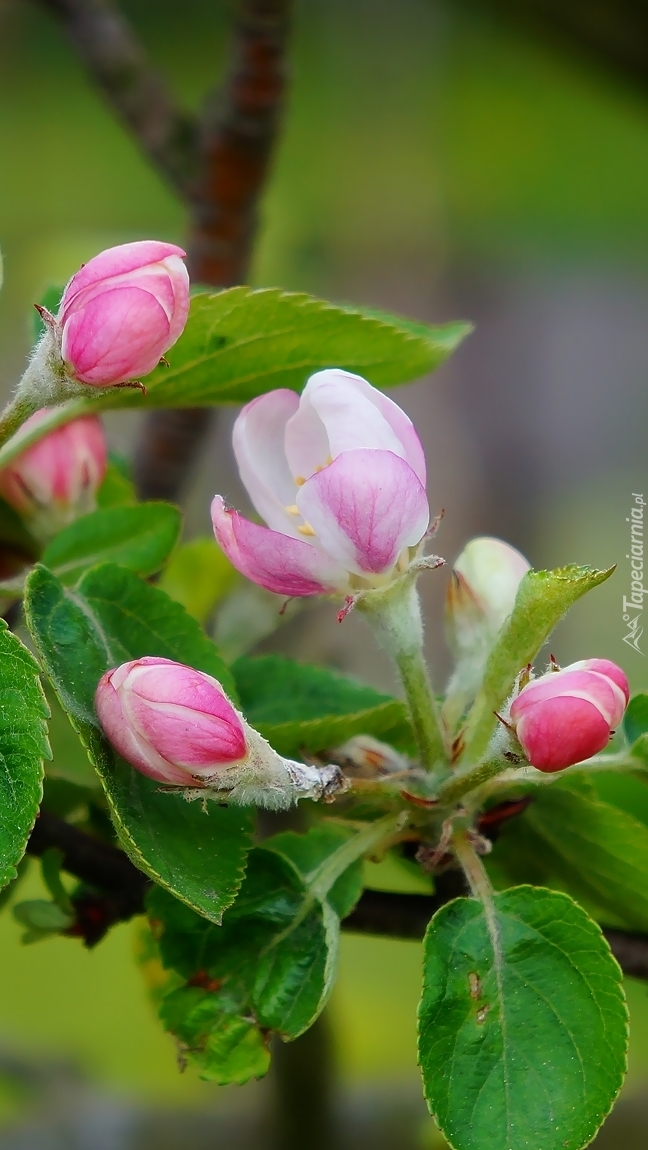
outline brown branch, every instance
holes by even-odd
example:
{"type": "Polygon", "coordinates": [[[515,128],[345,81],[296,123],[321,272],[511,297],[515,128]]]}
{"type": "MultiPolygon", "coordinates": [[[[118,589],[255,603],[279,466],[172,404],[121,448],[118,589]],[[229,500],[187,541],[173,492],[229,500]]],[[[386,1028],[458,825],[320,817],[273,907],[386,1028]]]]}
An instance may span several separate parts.
{"type": "Polygon", "coordinates": [[[67,933],[82,937],[88,946],[96,944],[114,924],[124,921],[144,912],[144,898],[151,881],[132,864],[123,851],[73,826],[42,807],[30,836],[27,850],[30,855],[41,857],[47,850],[55,847],[63,853],[62,867],[67,873],[77,878],[88,888],[73,897],[78,922],[67,933]]]}
{"type": "MultiPolygon", "coordinates": [[[[220,94],[209,97],[201,123],[199,179],[190,202],[189,270],[194,282],[220,287],[231,286],[247,281],[252,248],[258,225],[258,206],[265,185],[279,126],[286,83],[286,51],[293,0],[240,0],[230,52],[230,73],[220,94]]],[[[177,500],[211,425],[210,412],[200,409],[153,412],[146,417],[136,453],[135,478],[140,498],[177,500]]]]}
{"type": "MultiPolygon", "coordinates": [[[[111,925],[144,912],[146,892],[151,881],[136,868],[122,851],[83,831],[42,808],[28,843],[28,853],[39,857],[49,848],[56,847],[63,852],[62,868],[97,892],[96,897],[89,892],[74,900],[81,921],[69,933],[81,935],[90,946],[104,935],[111,925]]],[[[437,876],[435,895],[423,895],[365,890],[357,906],[341,925],[343,929],[350,932],[402,939],[421,940],[431,916],[452,899],[467,894],[462,872],[450,869],[437,876]]],[[[624,974],[648,981],[648,935],[604,927],[603,932],[624,974]]]]}
{"type": "MultiPolygon", "coordinates": [[[[41,5],[61,21],[82,62],[116,113],[136,138],[144,152],[185,203],[189,213],[188,263],[192,281],[221,288],[246,281],[258,220],[258,204],[264,188],[281,116],[286,80],[285,57],[294,0],[239,0],[235,15],[228,76],[220,93],[209,97],[200,120],[176,106],[160,73],[152,66],[135,33],[112,0],[38,0],[41,5]]],[[[203,409],[152,412],[146,418],[136,457],[135,478],[141,498],[176,499],[210,426],[209,413],[203,409]]]]}
{"type": "Polygon", "coordinates": [[[118,116],[136,138],[143,152],[182,198],[189,198],[194,192],[199,162],[198,134],[199,128],[196,116],[177,107],[162,76],[150,63],[144,49],[128,22],[110,0],[39,0],[40,5],[60,20],[79,58],[118,116]]]}
{"type": "MultiPolygon", "coordinates": [[[[355,909],[341,925],[344,930],[377,936],[416,940],[422,938],[428,923],[433,914],[452,898],[465,894],[465,887],[457,872],[445,872],[437,882],[437,892],[430,896],[365,890],[355,909]],[[458,877],[448,885],[448,880],[452,873],[458,877]]],[[[603,927],[603,933],[624,974],[648,981],[648,935],[603,927]]]]}
{"type": "Polygon", "coordinates": [[[286,55],[294,0],[239,0],[229,57],[229,74],[221,92],[212,94],[206,103],[201,125],[201,180],[193,211],[193,228],[189,253],[191,275],[196,282],[225,287],[245,282],[249,272],[250,256],[258,222],[258,205],[266,180],[282,113],[286,83],[286,55]]]}

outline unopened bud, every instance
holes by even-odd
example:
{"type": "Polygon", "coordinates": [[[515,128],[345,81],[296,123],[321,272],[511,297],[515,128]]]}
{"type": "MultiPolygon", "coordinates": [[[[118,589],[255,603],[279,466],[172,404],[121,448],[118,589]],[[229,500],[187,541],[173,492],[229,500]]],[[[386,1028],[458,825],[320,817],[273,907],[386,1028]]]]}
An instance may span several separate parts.
{"type": "Polygon", "coordinates": [[[182,258],[185,253],[177,246],[156,241],[141,241],[107,249],[89,261],[70,281],[64,291],[54,330],[60,342],[60,353],[70,378],[88,385],[102,387],[137,379],[148,374],[182,333],[187,319],[189,306],[189,278],[182,258]]]}
{"type": "Polygon", "coordinates": [[[476,631],[486,632],[490,640],[496,635],[512,611],[520,582],[531,566],[521,553],[506,543],[495,538],[481,537],[470,541],[455,562],[451,582],[448,589],[447,608],[448,627],[452,643],[461,649],[473,645],[476,631]]]}
{"type": "Polygon", "coordinates": [[[220,683],[210,675],[171,660],[143,656],[106,673],[99,682],[95,697],[96,712],[106,735],[120,755],[142,773],[161,782],[184,788],[186,797],[210,797],[246,805],[252,804],[282,810],[302,798],[328,798],[345,787],[338,767],[313,768],[280,757],[229,701],[220,683]]]}
{"type": "Polygon", "coordinates": [[[607,660],[592,659],[578,662],[557,672],[551,671],[526,685],[510,706],[510,721],[528,761],[539,770],[549,773],[558,771],[583,761],[603,750],[622,718],[629,698],[628,680],[620,668],[607,660]]]}
{"type": "MultiPolygon", "coordinates": [[[[83,416],[54,429],[15,458],[0,473],[0,495],[20,513],[37,537],[46,539],[77,518],[95,509],[97,491],[104,477],[106,466],[106,446],[101,420],[95,416],[83,416]]],[[[46,408],[29,417],[23,426],[23,432],[39,425],[48,413],[46,408]]]]}
{"type": "Polygon", "coordinates": [[[452,726],[467,704],[471,702],[479,686],[489,653],[500,630],[513,609],[520,582],[530,567],[524,556],[513,547],[496,538],[480,537],[469,542],[456,560],[447,592],[446,607],[446,627],[448,642],[455,656],[456,668],[449,686],[446,716],[452,726]]]}

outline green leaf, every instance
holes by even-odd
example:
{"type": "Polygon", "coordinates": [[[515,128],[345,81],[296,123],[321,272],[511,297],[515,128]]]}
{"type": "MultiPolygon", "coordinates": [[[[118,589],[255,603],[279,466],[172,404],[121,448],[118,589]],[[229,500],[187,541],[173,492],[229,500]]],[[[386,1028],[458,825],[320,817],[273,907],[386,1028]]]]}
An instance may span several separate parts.
{"type": "Polygon", "coordinates": [[[428,1105],[453,1150],[580,1150],[589,1143],[610,1110],[623,1081],[626,1066],[627,1016],[620,971],[598,927],[565,895],[524,885],[494,896],[491,917],[474,899],[458,899],[439,910],[429,925],[424,944],[425,961],[423,995],[419,1009],[419,1055],[428,1105]]]}
{"type": "Polygon", "coordinates": [[[648,781],[643,773],[637,774],[615,771],[597,771],[590,776],[596,796],[603,801],[621,809],[648,827],[648,781]]]}
{"type": "Polygon", "coordinates": [[[112,459],[108,464],[103,481],[97,493],[97,505],[101,509],[134,505],[137,501],[135,489],[132,481],[112,459]]]}
{"type": "Polygon", "coordinates": [[[464,732],[464,747],[462,762],[476,762],[484,756],[497,721],[495,715],[510,693],[517,675],[524,666],[534,660],[554,628],[565,613],[581,596],[607,579],[615,568],[600,571],[592,568],[573,565],[549,571],[529,571],[520,583],[513,612],[505,623],[489,656],[482,685],[470,710],[464,732]]]}
{"type": "Polygon", "coordinates": [[[17,873],[16,868],[24,854],[29,836],[37,815],[42,796],[43,760],[50,755],[46,723],[49,712],[40,682],[37,665],[33,657],[16,636],[9,631],[5,621],[0,619],[0,889],[13,880],[17,873]]]}
{"type": "Polygon", "coordinates": [[[19,557],[26,559],[35,559],[39,554],[41,549],[40,545],[30,532],[16,510],[0,497],[0,546],[17,552],[19,557]]]}
{"type": "Polygon", "coordinates": [[[642,735],[648,734],[648,690],[636,694],[631,698],[625,713],[622,725],[627,742],[632,746],[642,735]]]}
{"type": "Polygon", "coordinates": [[[171,992],[160,1004],[160,1018],[183,1045],[186,1057],[198,1068],[202,1076],[220,1083],[241,1082],[265,1072],[268,1064],[266,1030],[276,1030],[284,1040],[293,1039],[309,1027],[322,1010],[332,986],[340,922],[329,904],[309,897],[308,889],[292,866],[278,854],[257,847],[250,852],[246,876],[237,901],[225,915],[218,929],[176,904],[160,889],[154,889],[148,897],[149,911],[158,936],[162,965],[183,974],[187,985],[171,992]]]}
{"type": "Polygon", "coordinates": [[[301,390],[310,374],[326,367],[339,367],[364,375],[376,386],[389,386],[417,378],[439,367],[471,330],[470,324],[456,323],[430,327],[380,313],[379,318],[350,307],[340,307],[304,294],[272,289],[237,287],[214,294],[199,294],[192,297],[190,315],[185,331],[168,355],[170,367],[157,367],[146,379],[147,394],[116,388],[104,397],[110,407],[163,407],[206,405],[227,402],[241,403],[277,387],[301,390]]]}
{"type": "Polygon", "coordinates": [[[503,828],[494,853],[498,861],[508,859],[507,870],[513,881],[528,880],[559,886],[575,897],[609,925],[625,926],[637,930],[648,930],[648,827],[631,814],[597,797],[595,790],[574,789],[567,780],[538,791],[523,815],[503,828]]]}
{"type": "MultiPolygon", "coordinates": [[[[302,834],[288,830],[264,840],[264,848],[272,850],[288,860],[296,869],[307,884],[314,876],[321,865],[339,846],[353,838],[355,833],[352,828],[333,823],[316,826],[302,834]]],[[[330,890],[326,898],[341,920],[350,914],[363,892],[363,862],[361,858],[346,869],[330,890]]]]}
{"type": "Polygon", "coordinates": [[[74,591],[64,586],[48,569],[37,565],[26,586],[25,609],[30,632],[52,685],[82,740],[102,781],[121,843],[138,867],[204,916],[216,923],[236,896],[242,877],[251,834],[251,813],[241,808],[225,808],[209,802],[207,811],[135,771],[114,752],[99,729],[93,703],[97,683],[105,671],[135,657],[155,655],[180,661],[215,676],[229,689],[230,677],[213,644],[177,603],[124,568],[108,564],[88,571],[74,591]]]}
{"type": "Polygon", "coordinates": [[[286,756],[297,755],[302,748],[314,752],[339,746],[356,734],[370,734],[399,746],[410,746],[411,732],[405,704],[329,669],[298,663],[280,656],[270,656],[242,657],[233,664],[232,668],[243,710],[251,724],[257,728],[278,752],[286,756]]]}
{"type": "Polygon", "coordinates": [[[197,987],[185,986],[175,990],[164,999],[160,1009],[160,1017],[165,1026],[178,1040],[184,1057],[197,1065],[203,1079],[214,1081],[221,1085],[243,1084],[253,1078],[259,1078],[267,1073],[270,1063],[269,1040],[250,1019],[227,1009],[220,996],[197,987]]]}
{"type": "Polygon", "coordinates": [[[64,583],[73,584],[84,571],[99,564],[110,562],[126,567],[142,575],[149,575],[159,570],[177,542],[181,527],[181,514],[175,506],[161,502],[152,502],[134,505],[100,509],[82,517],[60,532],[47,546],[42,556],[42,563],[50,568],[64,583]]]}
{"type": "Polygon", "coordinates": [[[161,1004],[161,1020],[186,1047],[186,1056],[197,1065],[202,1075],[221,1082],[242,1081],[259,1073],[266,1030],[274,1030],[285,1040],[295,1039],[315,1021],[328,998],[334,977],[339,933],[339,913],[349,913],[361,890],[358,861],[392,833],[398,824],[398,817],[388,816],[357,831],[327,825],[303,835],[282,834],[250,853],[246,875],[236,902],[226,913],[218,930],[157,888],[148,895],[148,906],[163,966],[186,979],[185,988],[174,988],[161,1004]],[[224,1054],[220,1036],[238,1033],[250,1060],[245,1070],[237,1042],[234,1062],[227,1047],[224,1054]],[[247,1029],[241,1030],[242,1020],[259,1028],[257,1043],[247,1029]]]}
{"type": "Polygon", "coordinates": [[[170,559],[158,584],[169,596],[182,604],[186,611],[202,624],[206,622],[216,606],[240,581],[240,576],[216,543],[214,538],[205,536],[194,539],[178,547],[170,559]]]}
{"type": "MultiPolygon", "coordinates": [[[[64,912],[56,903],[41,899],[18,902],[13,908],[13,915],[16,921],[27,927],[30,932],[37,932],[44,936],[64,930],[71,926],[74,921],[74,917],[64,912]]],[[[36,939],[28,936],[22,941],[36,941],[36,939]]]]}

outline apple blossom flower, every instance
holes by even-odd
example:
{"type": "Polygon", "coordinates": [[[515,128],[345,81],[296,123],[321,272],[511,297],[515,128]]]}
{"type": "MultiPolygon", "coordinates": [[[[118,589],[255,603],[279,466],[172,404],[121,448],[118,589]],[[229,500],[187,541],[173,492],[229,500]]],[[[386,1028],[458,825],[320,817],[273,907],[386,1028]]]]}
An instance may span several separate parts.
{"type": "Polygon", "coordinates": [[[510,706],[510,721],[528,761],[539,770],[551,773],[581,762],[603,750],[622,718],[629,698],[629,686],[624,672],[612,662],[602,659],[590,659],[577,662],[559,671],[550,671],[526,684],[510,706]]]}
{"type": "Polygon", "coordinates": [[[330,369],[311,375],[301,396],[283,388],[261,396],[244,407],[234,426],[233,447],[242,480],[255,508],[268,526],[257,525],[227,507],[219,495],[212,502],[212,520],[217,541],[234,566],[248,578],[273,592],[293,597],[335,592],[352,595],[388,584],[404,573],[419,554],[430,520],[425,488],[425,461],[422,445],[411,421],[395,403],[360,377],[339,369],[330,369]]]}
{"type": "MultiPolygon", "coordinates": [[[[82,515],[92,511],[96,504],[96,494],[106,471],[106,445],[101,420],[96,416],[82,416],[52,430],[13,459],[0,473],[0,495],[17,510],[39,537],[47,537],[82,515]]],[[[42,409],[30,417],[23,426],[24,431],[37,427],[48,414],[47,409],[42,409]]]]}
{"type": "Polygon", "coordinates": [[[107,249],[89,261],[74,275],[65,288],[57,317],[41,312],[45,321],[56,336],[67,374],[71,379],[91,386],[102,387],[123,383],[148,374],[180,336],[186,323],[189,307],[189,277],[182,259],[186,253],[176,245],[155,241],[139,241],[107,249]]]}
{"type": "Polygon", "coordinates": [[[147,656],[127,662],[103,674],[95,694],[95,707],[102,729],[117,752],[141,773],[160,782],[185,788],[186,797],[195,797],[194,792],[207,797],[212,790],[217,798],[244,804],[254,803],[274,809],[286,807],[300,798],[326,798],[344,788],[344,781],[338,767],[315,768],[281,758],[232,705],[219,681],[206,673],[165,658],[147,656]]]}

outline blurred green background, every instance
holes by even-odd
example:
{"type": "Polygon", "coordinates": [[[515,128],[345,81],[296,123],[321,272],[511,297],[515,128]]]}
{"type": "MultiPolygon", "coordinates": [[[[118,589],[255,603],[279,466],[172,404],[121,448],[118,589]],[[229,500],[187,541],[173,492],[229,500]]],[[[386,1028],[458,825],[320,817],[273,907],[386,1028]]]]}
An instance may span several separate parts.
{"type": "MultiPolygon", "coordinates": [[[[388,308],[429,320],[473,318],[477,331],[438,376],[400,390],[399,399],[417,421],[429,456],[431,504],[447,511],[438,549],[451,560],[472,533],[498,533],[522,548],[537,567],[569,562],[619,563],[618,572],[562,625],[553,650],[561,661],[602,654],[622,662],[636,688],[648,684],[645,658],[623,644],[622,595],[628,588],[627,523],[632,493],[648,488],[645,460],[648,347],[648,98],[561,50],[513,32],[468,7],[431,0],[301,0],[293,46],[292,86],[282,138],[266,200],[252,281],[388,308]]],[[[184,213],[94,91],[55,23],[27,0],[0,0],[0,240],[6,279],[0,302],[0,390],[10,391],[29,348],[32,303],[48,282],[65,280],[82,261],[111,243],[149,236],[183,242],[184,213]]],[[[38,1104],[58,1114],[65,1088],[48,1095],[49,1070],[32,1081],[11,1059],[35,1060],[68,1082],[80,1069],[88,1078],[77,1094],[95,1115],[108,1097],[125,1130],[140,1106],[209,1106],[223,1093],[176,1070],[173,1047],[157,1025],[132,958],[133,928],[121,926],[93,953],[63,940],[20,949],[17,927],[6,914],[0,920],[0,1046],[9,1067],[0,1148],[39,1147],[38,1104]],[[19,1141],[24,1099],[32,1099],[32,1134],[19,1141]]],[[[421,968],[417,944],[343,938],[340,982],[331,1008],[340,1073],[349,1090],[378,1087],[383,1104],[389,1082],[406,1100],[416,1095],[415,1014],[421,968]]],[[[181,98],[194,106],[220,75],[230,12],[225,2],[130,0],[122,5],[181,98]]],[[[286,627],[281,641],[293,654],[328,660],[384,685],[390,674],[356,619],[335,632],[329,608],[318,608],[286,627]]],[[[243,505],[227,442],[233,412],[220,419],[187,497],[188,532],[206,529],[208,501],[216,489],[243,505]]],[[[627,1107],[638,1106],[648,1085],[648,1000],[645,986],[629,986],[634,1029],[627,1107]]],[[[448,671],[440,620],[444,575],[434,575],[425,587],[429,650],[439,679],[448,671]]],[[[131,449],[136,429],[134,418],[111,417],[109,432],[117,448],[131,449]]],[[[437,1146],[431,1125],[412,1101],[413,1145],[437,1146]]],[[[113,1142],[97,1117],[90,1146],[130,1146],[117,1121],[113,1142]]],[[[254,1109],[265,1086],[240,1092],[254,1109]]]]}

